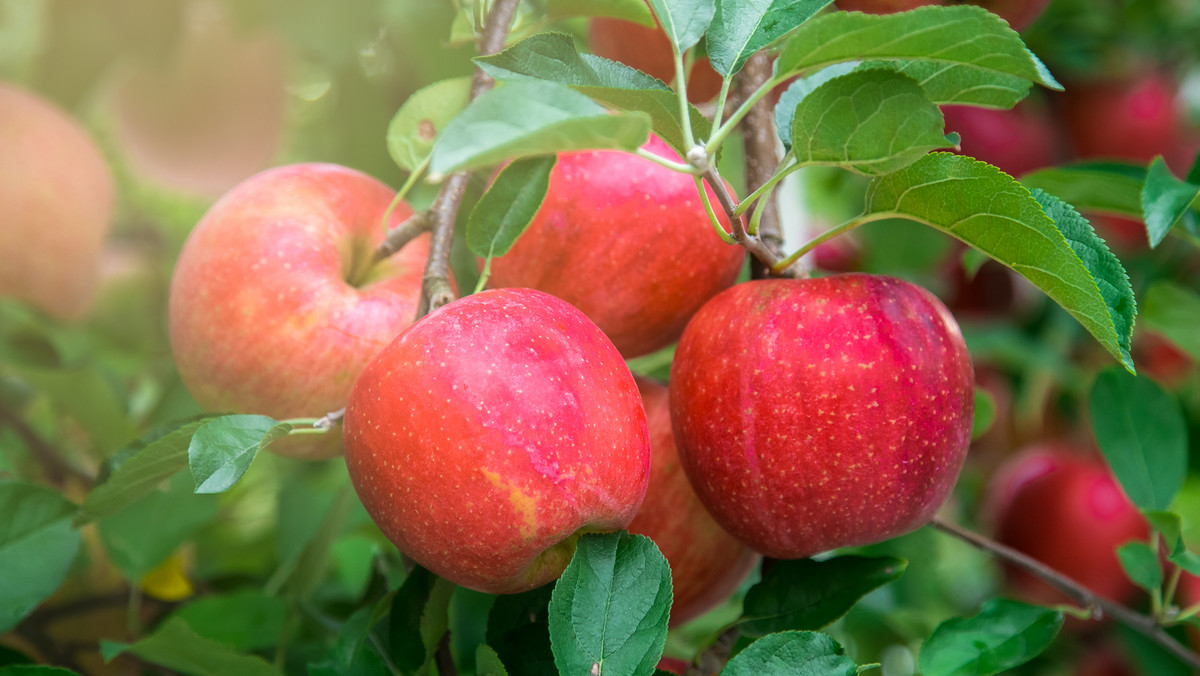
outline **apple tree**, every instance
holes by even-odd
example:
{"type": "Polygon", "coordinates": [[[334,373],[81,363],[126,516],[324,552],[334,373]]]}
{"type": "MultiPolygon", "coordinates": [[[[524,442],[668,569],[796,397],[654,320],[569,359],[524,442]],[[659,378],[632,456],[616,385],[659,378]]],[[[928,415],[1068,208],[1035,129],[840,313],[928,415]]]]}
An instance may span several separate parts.
{"type": "Polygon", "coordinates": [[[804,0],[499,0],[255,3],[121,0],[107,13],[80,3],[1,4],[0,120],[0,628],[0,674],[841,674],[1178,673],[1200,670],[1200,484],[1191,472],[1199,413],[1200,133],[1189,126],[1177,73],[1200,59],[1170,38],[1200,23],[1200,13],[1158,2],[1104,11],[1081,25],[1071,0],[962,3],[804,0]],[[1160,60],[1105,80],[1103,50],[1126,37],[1160,60]]]}

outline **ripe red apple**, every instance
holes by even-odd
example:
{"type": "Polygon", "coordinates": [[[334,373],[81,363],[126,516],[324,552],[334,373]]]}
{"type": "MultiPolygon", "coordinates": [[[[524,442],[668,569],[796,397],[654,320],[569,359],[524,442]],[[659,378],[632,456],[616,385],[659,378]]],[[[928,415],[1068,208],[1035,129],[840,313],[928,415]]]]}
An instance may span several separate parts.
{"type": "Polygon", "coordinates": [[[672,433],[667,386],[639,377],[637,383],[645,406],[652,454],[649,483],[642,507],[628,527],[630,532],[648,536],[656,542],[671,566],[674,597],[670,618],[671,626],[678,626],[724,602],[737,588],[761,558],[726,532],[716,523],[695,494],[682,467],[672,433]]]}
{"type": "MultiPolygon", "coordinates": [[[[1184,572],[1180,579],[1175,602],[1181,609],[1186,610],[1200,603],[1200,577],[1184,572]]],[[[1188,633],[1190,642],[1194,650],[1200,650],[1200,629],[1190,627],[1188,633]]]]}
{"type": "Polygon", "coordinates": [[[164,63],[136,63],[118,77],[111,92],[115,138],[127,155],[132,170],[167,189],[208,197],[217,197],[243,179],[271,165],[283,138],[287,108],[284,41],[268,33],[238,35],[229,18],[220,15],[218,4],[189,4],[179,43],[164,63]]]}
{"type": "Polygon", "coordinates": [[[114,199],[113,176],[99,148],[78,123],[53,104],[33,93],[0,81],[0,261],[0,296],[19,299],[59,319],[78,320],[90,310],[95,296],[102,245],[110,225],[114,199]]]}
{"type": "Polygon", "coordinates": [[[1070,83],[1062,96],[1063,108],[1069,134],[1076,154],[1084,158],[1114,158],[1145,162],[1160,154],[1173,156],[1183,141],[1184,125],[1177,97],[1177,86],[1174,80],[1163,72],[1151,69],[1141,69],[1124,76],[1082,82],[1070,83]]]}
{"type": "Polygon", "coordinates": [[[992,164],[1014,177],[1057,163],[1059,159],[1057,130],[1048,111],[1034,102],[1023,101],[1011,110],[997,110],[966,106],[946,106],[942,107],[946,132],[958,132],[961,137],[961,153],[992,164]]]}
{"type": "MultiPolygon", "coordinates": [[[[1127,602],[1137,597],[1138,589],[1125,576],[1115,549],[1132,540],[1147,540],[1149,533],[1147,525],[1137,509],[1123,493],[1104,462],[1094,451],[1079,448],[1063,442],[1044,442],[1027,447],[1004,463],[992,477],[985,502],[985,517],[993,523],[997,540],[1029,555],[1107,598],[1120,602],[1127,602]]],[[[1067,602],[1063,595],[1031,575],[1015,569],[1006,569],[1007,584],[1020,596],[1034,603],[1054,604],[1067,602]]]]}
{"type": "MultiPolygon", "coordinates": [[[[528,230],[506,255],[493,261],[489,287],[534,287],[576,305],[603,330],[627,359],[655,351],[677,340],[689,318],[711,297],[735,282],[745,256],[741,247],[725,245],[713,230],[692,178],[630,153],[616,151],[562,153],[551,174],[546,198],[528,230]]],[[[681,161],[663,140],[653,136],[643,148],[660,156],[681,161]]],[[[723,214],[720,221],[728,231],[729,225],[723,214]]]]}
{"type": "MultiPolygon", "coordinates": [[[[315,417],[343,407],[359,372],[373,356],[414,320],[429,237],[417,239],[392,257],[366,270],[371,253],[384,237],[383,215],[395,194],[385,185],[362,173],[336,165],[300,164],[267,170],[245,181],[217,201],[191,233],[180,255],[172,281],[169,302],[170,341],[180,375],[197,402],[210,410],[258,413],[278,418],[315,417]]],[[[341,452],[338,434],[281,439],[270,447],[283,455],[326,458],[341,452]]],[[[408,216],[412,211],[403,203],[393,212],[391,226],[408,216]]]]}
{"type": "MultiPolygon", "coordinates": [[[[674,83],[675,73],[674,58],[669,37],[658,27],[651,28],[632,21],[605,17],[594,17],[589,20],[588,35],[591,50],[596,55],[628,65],[669,84],[674,83]]],[[[712,68],[707,57],[701,57],[696,60],[687,78],[688,99],[694,103],[706,102],[716,97],[720,90],[723,78],[712,68]]]]}
{"type": "Polygon", "coordinates": [[[926,523],[951,492],[964,460],[970,438],[974,404],[972,367],[959,327],[944,306],[929,292],[902,280],[876,275],[847,274],[813,279],[754,281],[738,285],[713,298],[690,322],[676,350],[670,378],[671,414],[679,451],[692,485],[714,518],[734,536],[766,556],[798,559],[839,547],[868,544],[906,533],[926,523]]]}
{"type": "Polygon", "coordinates": [[[685,676],[689,663],[679,658],[662,657],[657,665],[657,669],[679,676],[685,676]]]}
{"type": "Polygon", "coordinates": [[[633,376],[608,338],[578,310],[552,296],[530,289],[500,289],[469,296],[441,308],[404,331],[366,366],[352,391],[343,423],[347,466],[360,499],[379,528],[406,555],[437,574],[463,586],[490,593],[514,593],[538,587],[556,578],[570,561],[579,534],[626,528],[643,500],[649,475],[650,449],[645,414],[633,376]]]}
{"type": "MultiPolygon", "coordinates": [[[[974,0],[967,3],[980,6],[1006,20],[1014,30],[1021,31],[1030,25],[1039,17],[1049,4],[1051,0],[974,0]]],[[[909,10],[928,5],[951,5],[964,4],[962,0],[837,0],[836,5],[841,9],[849,11],[859,11],[875,14],[886,14],[909,10]]]]}

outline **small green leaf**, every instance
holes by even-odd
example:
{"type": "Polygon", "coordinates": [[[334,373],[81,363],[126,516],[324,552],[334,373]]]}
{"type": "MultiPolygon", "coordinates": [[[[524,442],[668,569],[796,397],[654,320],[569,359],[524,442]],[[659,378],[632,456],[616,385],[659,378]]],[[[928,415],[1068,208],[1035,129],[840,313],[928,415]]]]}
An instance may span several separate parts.
{"type": "Polygon", "coordinates": [[[460,77],[432,83],[411,94],[392,119],[388,127],[386,140],[388,152],[399,167],[411,172],[425,162],[432,150],[436,138],[449,122],[469,104],[471,77],[460,77]]]}
{"type": "Polygon", "coordinates": [[[1132,541],[1121,546],[1117,549],[1117,553],[1124,569],[1130,580],[1142,589],[1153,592],[1161,589],[1163,582],[1163,571],[1157,553],[1147,543],[1132,541]]]}
{"type": "Polygon", "coordinates": [[[1089,408],[1094,434],[1102,452],[1129,498],[1142,510],[1167,510],[1181,489],[1187,470],[1188,455],[1186,423],[1177,400],[1148,377],[1136,377],[1116,369],[1106,369],[1097,376],[1089,395],[1089,408]]]}
{"type": "Polygon", "coordinates": [[[488,615],[486,641],[493,647],[508,669],[522,676],[558,676],[550,643],[548,623],[549,604],[554,585],[548,584],[543,587],[519,594],[498,596],[488,615]]]}
{"type": "Polygon", "coordinates": [[[154,490],[119,511],[100,518],[97,523],[101,541],[112,562],[132,582],[138,581],[188,539],[197,528],[215,519],[217,512],[217,500],[215,496],[193,494],[191,478],[180,472],[167,481],[166,490],[154,490]]]}
{"type": "Polygon", "coordinates": [[[969,6],[930,6],[895,14],[871,15],[854,12],[831,12],[807,22],[785,42],[776,64],[776,78],[784,77],[842,62],[868,60],[917,60],[972,69],[984,73],[1016,77],[1054,89],[1062,88],[1045,67],[1025,46],[1018,35],[1000,18],[979,7],[969,6]]]}
{"type": "Polygon", "coordinates": [[[1163,240],[1171,229],[1185,216],[1200,197],[1200,186],[1175,178],[1160,155],[1149,164],[1141,200],[1150,245],[1153,249],[1163,240]]]}
{"type": "Polygon", "coordinates": [[[721,676],[855,676],[859,671],[859,666],[845,655],[843,647],[831,636],[820,633],[804,631],[787,631],[768,635],[755,641],[731,659],[721,672],[721,676]]]}
{"type": "Polygon", "coordinates": [[[195,492],[199,494],[219,493],[228,490],[244,475],[259,450],[278,438],[287,434],[292,428],[290,424],[280,423],[269,417],[260,415],[229,415],[209,420],[195,431],[188,448],[188,461],[195,484],[195,492]]]}
{"type": "Polygon", "coordinates": [[[539,210],[546,196],[551,172],[556,163],[556,155],[519,160],[503,167],[493,183],[476,204],[469,217],[466,235],[467,245],[476,256],[483,258],[503,256],[527,228],[539,210]]]}
{"type": "Polygon", "coordinates": [[[276,645],[280,638],[288,612],[286,602],[278,596],[269,596],[256,589],[243,588],[229,593],[205,597],[186,604],[174,611],[171,616],[182,619],[197,634],[205,638],[228,645],[239,651],[247,651],[265,649],[276,645]]]}
{"type": "Polygon", "coordinates": [[[70,570],[80,545],[80,533],[71,526],[71,518],[77,508],[56,491],[46,487],[14,481],[0,481],[0,554],[0,635],[12,628],[61,585],[70,570]]]}
{"type": "Polygon", "coordinates": [[[940,109],[927,99],[917,82],[892,70],[855,71],[835,78],[818,86],[800,101],[794,112],[791,135],[793,154],[799,164],[834,164],[864,175],[888,174],[911,164],[931,150],[953,146],[943,133],[944,123],[940,109]]]}
{"type": "MultiPolygon", "coordinates": [[[[573,37],[560,33],[538,33],[515,44],[495,55],[475,59],[480,68],[499,81],[537,80],[554,82],[568,86],[608,106],[625,111],[640,111],[650,116],[652,129],[679,153],[684,154],[680,109],[676,93],[660,81],[626,65],[588,54],[578,54],[573,37]]],[[[690,123],[698,138],[707,138],[712,123],[693,106],[689,106],[690,123]]]]}
{"type": "Polygon", "coordinates": [[[704,34],[713,18],[715,11],[715,0],[649,0],[650,5],[661,26],[680,54],[695,45],[704,34]]]}
{"type": "Polygon", "coordinates": [[[753,54],[771,44],[809,19],[826,6],[830,4],[831,0],[716,0],[715,15],[705,37],[706,50],[713,68],[724,77],[739,71],[753,54]]]}
{"type": "Polygon", "coordinates": [[[447,628],[448,606],[454,585],[423,568],[418,567],[413,570],[393,598],[390,614],[391,618],[389,640],[392,656],[399,667],[407,673],[417,671],[433,659],[437,645],[447,628]]]}
{"type": "Polygon", "coordinates": [[[1144,511],[1143,514],[1154,530],[1162,534],[1168,550],[1168,560],[1194,575],[1200,575],[1200,557],[1188,549],[1183,537],[1182,519],[1178,514],[1167,511],[1144,511]]]}
{"type": "Polygon", "coordinates": [[[92,489],[86,497],[80,511],[79,519],[85,521],[103,517],[117,512],[153,491],[164,481],[188,466],[188,449],[193,433],[211,418],[202,418],[151,432],[124,449],[133,452],[114,469],[106,481],[92,489]]]}
{"type": "Polygon", "coordinates": [[[477,676],[508,676],[508,673],[495,650],[485,644],[481,644],[477,647],[476,654],[476,672],[477,676]]]}
{"type": "Polygon", "coordinates": [[[548,18],[555,20],[580,16],[617,18],[637,23],[649,27],[656,26],[652,13],[644,0],[561,0],[547,0],[546,11],[548,18]]]}
{"type": "Polygon", "coordinates": [[[989,431],[995,421],[996,413],[996,405],[995,400],[991,394],[982,388],[976,387],[974,399],[975,404],[972,428],[972,441],[977,440],[989,431]]]}
{"type": "Polygon", "coordinates": [[[603,675],[651,674],[660,658],[665,644],[672,593],[670,569],[663,555],[650,538],[621,531],[602,535],[587,534],[580,537],[572,560],[554,587],[549,612],[550,637],[556,665],[561,673],[603,675]]]}
{"type": "Polygon", "coordinates": [[[785,148],[790,150],[792,143],[792,124],[798,104],[814,90],[819,86],[835,78],[849,73],[855,70],[858,64],[850,63],[832,65],[804,78],[800,78],[791,83],[780,97],[774,111],[777,132],[785,148]]]}
{"type": "Polygon", "coordinates": [[[1025,187],[993,166],[954,154],[936,153],[924,157],[903,170],[874,179],[867,191],[867,213],[917,220],[956,237],[1023,275],[1076,318],[1104,347],[1128,368],[1132,368],[1130,349],[1135,300],[1124,269],[1095,233],[1068,205],[1044,193],[1031,194],[1025,187]]]}
{"type": "Polygon", "coordinates": [[[948,620],[939,625],[922,647],[919,658],[920,669],[923,676],[991,676],[1025,663],[1045,650],[1057,635],[1063,623],[1063,613],[1010,600],[994,599],[985,603],[979,613],[971,617],[948,620]]]}
{"type": "Polygon", "coordinates": [[[906,568],[905,560],[889,557],[867,557],[848,555],[822,561],[807,559],[775,562],[764,575],[761,581],[750,588],[745,598],[743,618],[739,628],[743,636],[758,637],[783,630],[812,630],[819,629],[835,621],[847,612],[867,593],[900,577],[906,568]]]}
{"type": "Polygon", "coordinates": [[[929,99],[939,105],[968,105],[987,108],[1004,109],[1011,108],[1027,96],[1032,86],[1032,82],[1026,78],[990,70],[979,69],[967,64],[947,64],[934,61],[914,60],[898,60],[894,61],[866,61],[860,65],[859,69],[882,68],[891,69],[911,77],[919,83],[929,99]]]}
{"type": "Polygon", "coordinates": [[[1142,218],[1141,196],[1146,173],[1144,167],[1117,162],[1085,162],[1065,166],[1042,169],[1022,176],[1020,181],[1031,190],[1040,189],[1061,199],[1084,211],[1100,211],[1140,219],[1142,218]]]}
{"type": "Polygon", "coordinates": [[[241,654],[228,645],[207,639],[195,633],[183,619],[171,618],[166,621],[152,634],[132,644],[123,644],[102,640],[101,652],[107,662],[123,653],[130,652],[148,662],[166,667],[191,676],[227,676],[234,673],[243,676],[280,676],[281,672],[260,657],[241,654]]]}
{"type": "Polygon", "coordinates": [[[518,81],[494,88],[476,99],[446,127],[434,144],[430,170],[435,174],[490,166],[506,160],[573,150],[596,149],[617,149],[633,151],[646,142],[650,131],[650,118],[642,113],[622,112],[610,113],[586,96],[561,85],[548,82],[518,81]]]}
{"type": "Polygon", "coordinates": [[[1141,317],[1145,327],[1160,333],[1194,359],[1200,362],[1200,331],[1196,330],[1197,318],[1200,318],[1200,295],[1188,288],[1166,280],[1160,280],[1151,284],[1142,297],[1141,317]]]}

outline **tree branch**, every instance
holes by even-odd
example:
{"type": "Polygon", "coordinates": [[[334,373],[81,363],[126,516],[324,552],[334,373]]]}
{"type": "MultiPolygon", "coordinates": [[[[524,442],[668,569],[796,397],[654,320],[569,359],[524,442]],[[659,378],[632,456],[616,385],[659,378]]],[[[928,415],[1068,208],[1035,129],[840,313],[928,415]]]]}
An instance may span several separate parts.
{"type": "MultiPolygon", "coordinates": [[[[432,217],[432,234],[429,256],[423,276],[422,290],[417,319],[454,300],[455,296],[450,280],[450,257],[454,226],[470,175],[470,171],[461,171],[451,175],[446,181],[431,207],[432,217]]],[[[497,0],[488,15],[479,43],[478,52],[482,57],[500,52],[503,47],[515,14],[518,0],[497,0]]],[[[470,95],[472,101],[493,86],[493,79],[477,67],[473,76],[470,95]]]]}
{"type": "Polygon", "coordinates": [[[1193,670],[1200,671],[1200,655],[1193,653],[1167,633],[1156,620],[1096,594],[1079,583],[1025,554],[935,515],[930,522],[931,527],[958,538],[1040,578],[1092,612],[1093,619],[1098,619],[1107,613],[1126,626],[1140,633],[1161,646],[1193,670]]]}
{"type": "Polygon", "coordinates": [[[740,634],[739,629],[735,626],[727,629],[700,655],[699,659],[689,665],[686,671],[687,676],[714,676],[720,673],[728,662],[734,646],[740,634]]]}
{"type": "Polygon", "coordinates": [[[395,254],[411,241],[420,235],[430,230],[433,223],[429,211],[422,211],[414,214],[399,225],[389,230],[384,240],[375,251],[371,263],[373,265],[395,254]]]}
{"type": "Polygon", "coordinates": [[[458,676],[457,668],[454,662],[450,647],[450,632],[448,631],[442,635],[435,653],[434,659],[439,676],[458,676]]]}
{"type": "MultiPolygon", "coordinates": [[[[779,163],[779,158],[772,107],[765,97],[752,107],[742,123],[745,146],[745,172],[747,189],[753,191],[768,182],[772,177],[779,163]]],[[[745,100],[772,77],[770,57],[762,50],[750,58],[735,78],[736,93],[741,100],[745,100]]],[[[777,202],[768,194],[761,199],[766,200],[757,235],[769,250],[782,251],[783,240],[777,202]]],[[[751,275],[755,280],[770,276],[770,265],[756,256],[751,262],[751,275]]]]}
{"type": "Polygon", "coordinates": [[[0,425],[10,427],[29,449],[34,458],[46,472],[48,482],[53,486],[61,487],[69,476],[75,478],[86,484],[94,483],[95,477],[74,466],[64,458],[57,448],[44,440],[23,420],[13,412],[0,405],[0,425]]]}

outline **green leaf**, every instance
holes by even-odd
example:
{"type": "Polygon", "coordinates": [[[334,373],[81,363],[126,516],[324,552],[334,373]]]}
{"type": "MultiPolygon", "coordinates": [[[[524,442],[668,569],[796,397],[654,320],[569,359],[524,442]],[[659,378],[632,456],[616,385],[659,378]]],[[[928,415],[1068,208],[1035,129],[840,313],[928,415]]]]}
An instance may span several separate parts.
{"type": "Polygon", "coordinates": [[[487,616],[486,642],[495,649],[505,665],[514,673],[523,676],[558,676],[550,643],[548,623],[549,604],[554,586],[550,584],[524,593],[498,596],[487,616]]]}
{"type": "Polygon", "coordinates": [[[388,152],[397,165],[410,172],[419,167],[429,156],[438,135],[454,117],[468,106],[471,78],[466,76],[440,81],[426,86],[411,94],[395,115],[388,126],[386,140],[388,152]]]}
{"type": "Polygon", "coordinates": [[[71,518],[77,508],[56,491],[46,487],[16,481],[0,481],[0,554],[0,635],[12,628],[61,585],[70,570],[80,545],[80,533],[72,527],[71,518]]]}
{"type": "Polygon", "coordinates": [[[1163,571],[1157,554],[1154,549],[1144,542],[1131,541],[1117,548],[1117,554],[1128,577],[1139,587],[1150,592],[1160,590],[1163,583],[1163,571]]]}
{"type": "Polygon", "coordinates": [[[170,618],[149,636],[129,645],[106,641],[101,641],[101,652],[107,662],[123,653],[130,652],[148,662],[166,667],[191,676],[227,676],[231,674],[242,676],[280,676],[281,672],[260,657],[240,654],[232,647],[205,638],[195,633],[181,618],[170,618]]]}
{"type": "Polygon", "coordinates": [[[1023,176],[1020,181],[1031,190],[1040,189],[1061,199],[1084,211],[1101,211],[1140,219],[1142,215],[1141,198],[1145,175],[1145,168],[1114,162],[1088,162],[1039,170],[1023,176]]]}
{"type": "Polygon", "coordinates": [[[78,676],[77,672],[65,668],[30,664],[24,664],[20,665],[14,665],[0,666],[0,676],[78,676]]]}
{"type": "Polygon", "coordinates": [[[548,18],[555,20],[580,16],[617,18],[641,24],[648,27],[656,27],[652,13],[644,0],[547,0],[546,11],[548,18]]]}
{"type": "Polygon", "coordinates": [[[476,654],[476,672],[477,676],[508,676],[508,673],[495,650],[485,644],[481,644],[477,647],[476,654]]]}
{"type": "Polygon", "coordinates": [[[168,480],[165,490],[152,491],[120,510],[99,519],[97,523],[101,541],[114,564],[132,582],[138,581],[192,535],[197,528],[213,520],[217,513],[217,500],[215,496],[193,495],[191,479],[186,474],[180,473],[168,480]]]}
{"type": "Polygon", "coordinates": [[[183,620],[199,636],[230,646],[239,651],[261,650],[275,646],[280,639],[288,611],[286,602],[278,596],[270,596],[257,589],[244,588],[225,594],[210,596],[190,602],[174,611],[171,616],[183,620]]]}
{"type": "Polygon", "coordinates": [[[51,399],[57,407],[77,422],[85,431],[99,453],[107,454],[116,450],[136,437],[136,430],[129,418],[124,405],[109,379],[95,368],[85,366],[71,369],[48,370],[16,367],[18,374],[37,390],[51,399]]]}
{"type": "Polygon", "coordinates": [[[546,196],[551,172],[556,162],[555,155],[518,160],[504,167],[489,188],[475,205],[469,217],[466,235],[467,246],[477,257],[490,258],[504,255],[527,228],[539,210],[546,196]]]}
{"type": "Polygon", "coordinates": [[[979,613],[971,617],[950,619],[940,624],[923,646],[919,657],[920,671],[925,676],[990,676],[1025,663],[1045,650],[1057,635],[1063,621],[1063,613],[1010,600],[994,599],[985,603],[979,613]]]}
{"type": "Polygon", "coordinates": [[[1167,280],[1159,280],[1150,285],[1143,295],[1140,315],[1145,327],[1160,333],[1194,359],[1200,362],[1200,331],[1196,330],[1197,318],[1200,318],[1200,296],[1190,289],[1167,280]]]}
{"type": "Polygon", "coordinates": [[[996,412],[996,405],[995,400],[989,392],[976,386],[974,400],[975,404],[972,428],[972,441],[977,440],[989,431],[995,420],[996,412]]]}
{"type": "Polygon", "coordinates": [[[1171,172],[1162,157],[1158,156],[1149,165],[1141,199],[1150,247],[1154,248],[1165,238],[1168,233],[1188,212],[1200,196],[1200,186],[1176,178],[1171,172]]]}
{"type": "Polygon", "coordinates": [[[1045,67],[1025,46],[1018,35],[1000,18],[979,7],[971,6],[928,6],[897,14],[871,15],[854,12],[831,12],[807,22],[785,42],[776,64],[776,79],[842,62],[866,60],[917,60],[972,69],[984,74],[1016,77],[1057,90],[1063,89],[1045,67]]]}
{"type": "Polygon", "coordinates": [[[555,585],[549,609],[550,638],[556,664],[561,673],[602,675],[651,674],[660,658],[665,644],[672,593],[670,568],[655,544],[648,537],[620,532],[601,535],[591,534],[580,536],[571,562],[555,585]]]}
{"type": "Polygon", "coordinates": [[[106,481],[92,489],[86,497],[80,511],[79,520],[87,521],[113,514],[155,490],[161,483],[187,467],[188,463],[188,447],[193,434],[210,418],[203,418],[174,426],[169,433],[159,429],[143,437],[127,448],[135,452],[117,466],[106,481]]]}
{"type": "Polygon", "coordinates": [[[287,434],[293,427],[287,423],[279,423],[270,417],[259,415],[231,415],[207,420],[193,435],[188,448],[188,461],[195,484],[195,493],[207,494],[224,492],[234,485],[246,472],[260,448],[264,448],[273,441],[287,434]]]}
{"type": "Polygon", "coordinates": [[[1136,377],[1116,369],[1106,369],[1097,376],[1089,395],[1089,408],[1094,435],[1100,448],[1125,492],[1138,507],[1144,510],[1167,510],[1181,489],[1187,471],[1188,455],[1186,423],[1177,400],[1148,377],[1136,377]]]}
{"type": "MultiPolygon", "coordinates": [[[[626,65],[588,54],[578,54],[573,37],[560,33],[538,33],[515,44],[495,55],[475,59],[481,69],[499,81],[518,81],[527,80],[548,81],[568,86],[604,104],[620,110],[645,112],[650,117],[653,130],[678,152],[685,153],[679,105],[676,93],[660,81],[626,65]]],[[[712,123],[694,107],[689,105],[691,124],[698,138],[708,137],[712,123]]]]}
{"type": "Polygon", "coordinates": [[[564,86],[548,82],[518,81],[494,88],[476,99],[445,128],[434,144],[430,170],[435,174],[490,166],[506,160],[574,150],[597,149],[617,149],[633,151],[646,142],[650,129],[649,116],[632,112],[610,113],[589,98],[564,86]]]}
{"type": "Polygon", "coordinates": [[[860,174],[873,175],[888,174],[911,164],[931,150],[953,146],[943,133],[944,123],[940,109],[926,98],[920,86],[911,78],[891,71],[870,70],[853,72],[832,79],[818,86],[800,101],[794,112],[791,135],[793,155],[799,164],[835,164],[860,174]]]}
{"type": "Polygon", "coordinates": [[[867,593],[900,577],[908,564],[903,560],[891,557],[867,557],[848,555],[822,561],[807,559],[775,562],[763,576],[762,580],[749,589],[745,598],[743,618],[739,628],[743,636],[760,637],[778,631],[819,629],[835,621],[847,612],[867,593]]]}
{"type": "Polygon", "coordinates": [[[929,99],[940,105],[969,105],[987,108],[1006,109],[1011,108],[1027,96],[1032,84],[1028,79],[991,70],[980,69],[968,64],[949,64],[932,61],[916,60],[897,60],[893,61],[866,61],[860,65],[859,69],[883,68],[897,71],[911,77],[919,83],[929,99]]]}
{"type": "Polygon", "coordinates": [[[958,155],[939,153],[926,156],[901,171],[875,179],[868,188],[866,213],[913,219],[949,233],[1023,275],[1076,318],[1114,357],[1131,370],[1130,348],[1135,301],[1124,269],[1086,222],[1067,205],[1044,193],[1031,194],[1024,186],[991,165],[958,155]]]}
{"type": "Polygon", "coordinates": [[[771,44],[809,19],[826,6],[830,4],[831,0],[716,0],[714,17],[706,35],[706,49],[713,68],[724,77],[739,71],[753,54],[771,44]]]}
{"type": "Polygon", "coordinates": [[[659,23],[680,54],[695,45],[704,34],[713,18],[715,11],[715,0],[649,0],[650,5],[659,23]]]}
{"type": "Polygon", "coordinates": [[[841,645],[831,636],[821,633],[802,631],[787,631],[768,635],[755,641],[731,659],[721,672],[721,676],[855,676],[859,670],[858,665],[846,656],[841,645]]]}
{"type": "Polygon", "coordinates": [[[389,643],[393,659],[405,673],[417,671],[433,659],[438,643],[448,627],[448,606],[454,585],[423,568],[417,566],[394,595],[391,605],[389,643]]]}
{"type": "Polygon", "coordinates": [[[804,78],[800,78],[791,83],[780,97],[774,111],[777,132],[785,148],[790,150],[792,143],[792,129],[793,121],[798,104],[819,86],[835,78],[849,73],[855,70],[857,64],[851,63],[832,65],[804,78]]]}
{"type": "Polygon", "coordinates": [[[1154,530],[1162,534],[1169,552],[1167,559],[1194,575],[1200,575],[1200,557],[1188,549],[1183,537],[1182,519],[1178,514],[1166,511],[1143,511],[1144,515],[1154,530]]]}

